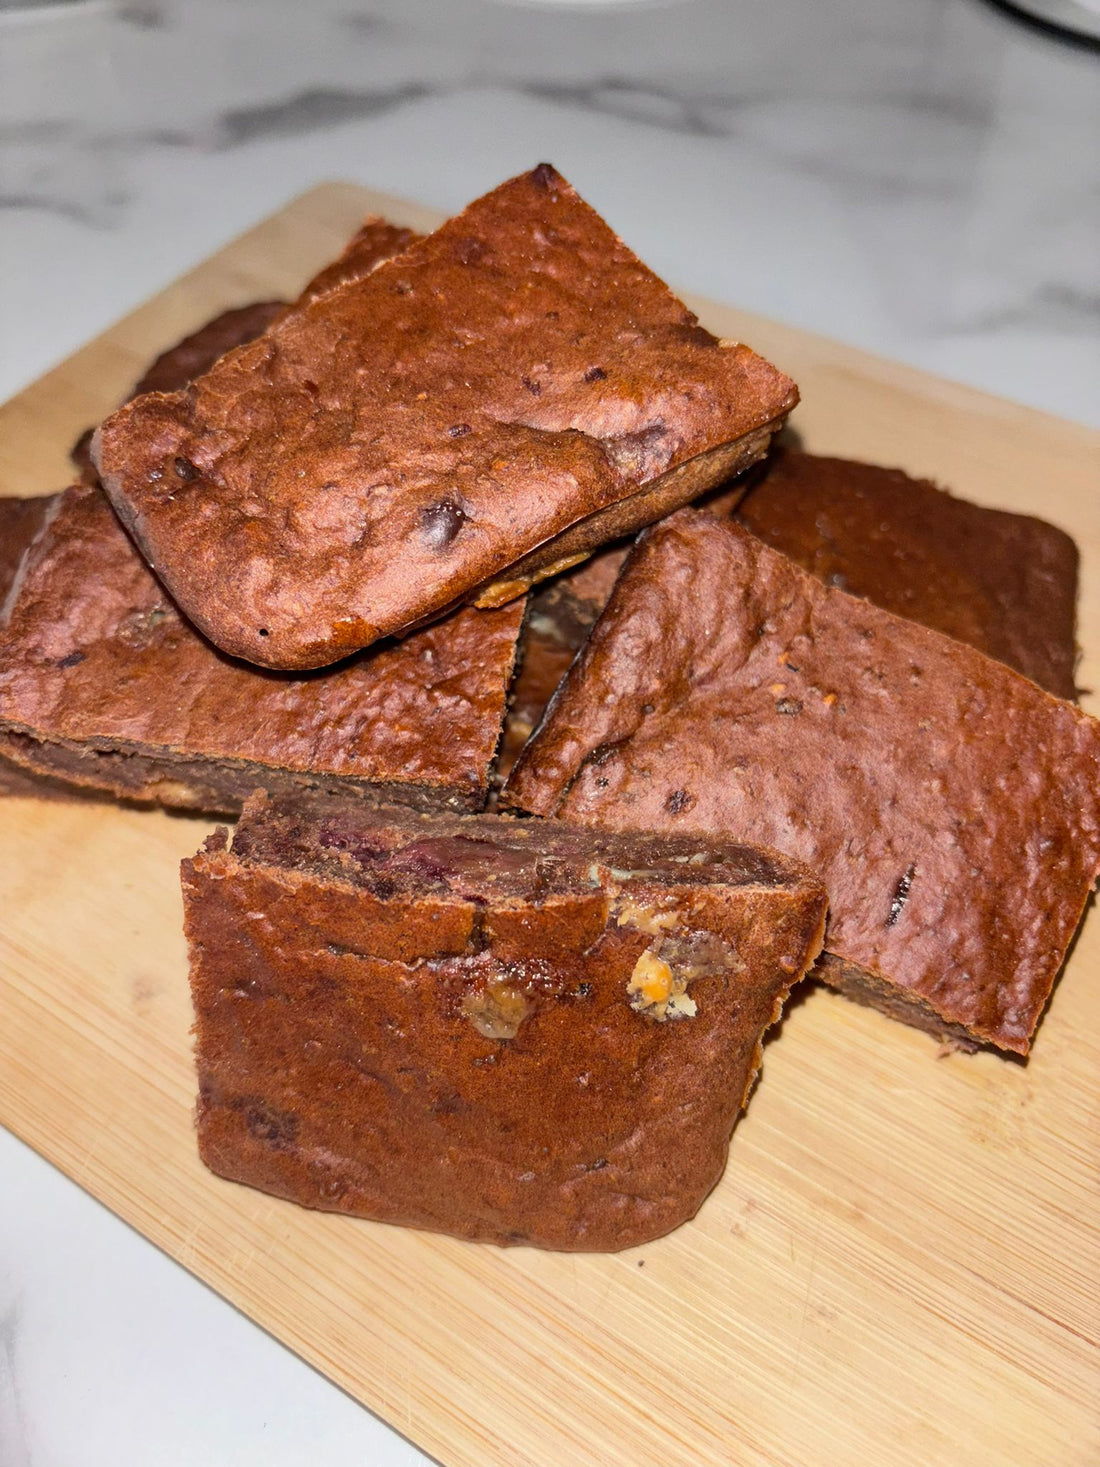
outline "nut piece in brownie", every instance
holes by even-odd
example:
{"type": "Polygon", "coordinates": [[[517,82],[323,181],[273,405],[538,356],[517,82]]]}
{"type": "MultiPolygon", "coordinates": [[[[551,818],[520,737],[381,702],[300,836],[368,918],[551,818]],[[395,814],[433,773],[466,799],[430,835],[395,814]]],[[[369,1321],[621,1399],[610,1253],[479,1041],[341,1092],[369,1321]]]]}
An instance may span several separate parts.
{"type": "Polygon", "coordinates": [[[599,825],[725,836],[779,848],[822,873],[832,905],[822,976],[866,1001],[963,1043],[981,1041],[1025,1053],[1100,867],[1100,724],[970,647],[827,586],[732,522],[688,509],[641,536],[596,627],[502,794],[505,804],[599,825]]]}
{"type": "Polygon", "coordinates": [[[397,643],[385,643],[322,674],[295,676],[270,673],[223,656],[183,620],[128,538],[98,487],[77,486],[54,498],[51,521],[28,552],[15,593],[0,620],[0,752],[27,768],[116,795],[187,808],[233,812],[257,785],[276,791],[305,787],[349,795],[385,796],[427,808],[479,808],[484,804],[522,618],[522,602],[486,612],[468,608],[397,643]]]}
{"type": "MultiPolygon", "coordinates": [[[[282,300],[256,302],[226,310],[158,356],[134,388],[127,401],[146,392],[172,393],[181,389],[210,369],[224,354],[260,336],[289,306],[282,300]]],[[[362,277],[384,260],[402,251],[419,236],[410,230],[373,216],[367,218],[340,255],[309,281],[298,300],[310,300],[350,280],[362,277]]],[[[99,482],[90,452],[94,428],[87,429],[76,442],[70,454],[84,482],[99,482]]]]}
{"type": "Polygon", "coordinates": [[[92,454],[114,506],[185,613],[225,651],[274,668],[321,666],[467,600],[495,605],[612,539],[634,531],[756,461],[798,398],[794,383],[742,345],[716,341],[548,164],[497,189],[372,273],[294,307],[256,341],[230,354],[185,390],[170,396],[146,395],[116,412],[98,429],[92,454]]]}
{"type": "Polygon", "coordinates": [[[430,816],[293,801],[271,802],[262,795],[248,802],[230,848],[223,830],[182,870],[199,1077],[198,1131],[201,1157],[216,1173],[309,1206],[499,1243],[588,1251],[618,1250],[655,1238],[692,1216],[723,1171],[731,1129],[760,1064],[762,1036],[820,946],[826,903],[821,883],[797,863],[753,848],[660,837],[617,836],[542,821],[430,816]]]}
{"type": "Polygon", "coordinates": [[[736,517],[755,535],[830,584],[966,643],[1014,668],[1060,698],[1075,699],[1077,548],[1069,535],[1037,518],[990,509],[955,497],[927,481],[875,465],[782,450],[771,456],[765,477],[742,502],[736,517]]]}

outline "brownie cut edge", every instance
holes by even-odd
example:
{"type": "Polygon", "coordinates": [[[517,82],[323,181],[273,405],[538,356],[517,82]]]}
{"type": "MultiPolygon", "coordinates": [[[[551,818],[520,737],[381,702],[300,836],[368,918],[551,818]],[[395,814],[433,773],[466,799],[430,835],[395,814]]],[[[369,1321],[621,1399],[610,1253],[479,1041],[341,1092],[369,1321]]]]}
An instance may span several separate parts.
{"type": "Polygon", "coordinates": [[[201,1157],[214,1172],[304,1205],[491,1242],[577,1251],[616,1251],[658,1237],[695,1214],[724,1168],[731,1129],[759,1067],[762,1036],[820,946],[827,900],[820,882],[795,862],[753,848],[603,832],[492,816],[450,817],[269,799],[260,793],[248,802],[231,844],[224,830],[182,868],[199,1078],[198,1131],[201,1157]]]}
{"type": "Polygon", "coordinates": [[[398,643],[380,645],[324,673],[296,676],[266,672],[224,656],[203,639],[180,614],[130,541],[98,486],[77,485],[50,500],[50,514],[24,560],[0,624],[0,752],[24,768],[121,798],[197,810],[236,813],[249,792],[260,785],[276,793],[310,788],[346,798],[386,799],[428,808],[478,809],[485,803],[523,616],[522,602],[486,612],[467,607],[398,643]]]}

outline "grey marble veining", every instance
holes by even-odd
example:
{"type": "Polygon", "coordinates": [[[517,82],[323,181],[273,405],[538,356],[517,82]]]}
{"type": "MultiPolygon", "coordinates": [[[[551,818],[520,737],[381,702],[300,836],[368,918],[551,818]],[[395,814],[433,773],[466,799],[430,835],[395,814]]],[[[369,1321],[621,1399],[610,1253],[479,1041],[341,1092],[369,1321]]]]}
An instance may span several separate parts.
{"type": "Polygon", "coordinates": [[[981,0],[772,0],[686,0],[670,5],[568,8],[483,0],[288,3],[284,0],[134,0],[73,7],[73,17],[6,25],[0,127],[0,213],[11,258],[0,300],[8,323],[0,374],[9,390],[223,240],[319,177],[348,176],[452,209],[509,173],[548,155],[595,201],[648,260],[678,283],[1076,418],[1097,420],[1100,211],[1090,141],[1100,129],[1096,57],[1015,25],[981,0]]]}

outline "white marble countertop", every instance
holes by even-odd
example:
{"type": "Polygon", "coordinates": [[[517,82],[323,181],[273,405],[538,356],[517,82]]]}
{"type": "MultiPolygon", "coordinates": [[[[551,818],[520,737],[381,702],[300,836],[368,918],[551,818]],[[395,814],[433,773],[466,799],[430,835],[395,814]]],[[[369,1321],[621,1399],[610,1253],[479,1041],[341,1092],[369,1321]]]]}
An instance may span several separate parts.
{"type": "MultiPolygon", "coordinates": [[[[517,0],[95,0],[16,11],[0,0],[0,397],[5,397],[230,237],[320,179],[347,178],[449,209],[544,157],[554,161],[652,266],[675,283],[1081,421],[1100,421],[1100,209],[1092,175],[1100,117],[1097,56],[1017,24],[982,0],[684,0],[671,4],[517,0]]],[[[149,1464],[403,1464],[427,1460],[5,1134],[0,1132],[0,1465],[18,1467],[145,1467],[149,1464]]]]}

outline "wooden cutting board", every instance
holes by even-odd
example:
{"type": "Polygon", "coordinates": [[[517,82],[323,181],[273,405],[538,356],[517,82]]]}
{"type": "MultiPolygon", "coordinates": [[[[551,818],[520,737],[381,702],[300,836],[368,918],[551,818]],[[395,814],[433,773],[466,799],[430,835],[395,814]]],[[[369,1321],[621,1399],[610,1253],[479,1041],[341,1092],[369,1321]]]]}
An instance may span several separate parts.
{"type": "MultiPolygon", "coordinates": [[[[818,989],[801,995],[767,1048],[762,1081],[734,1135],[727,1175],[695,1220],[667,1239],[624,1255],[585,1257],[498,1250],[304,1211],[210,1176],[198,1163],[191,1128],[193,1084],[177,861],[197,848],[210,823],[83,802],[0,801],[0,1120],[134,1226],[417,1443],[447,1464],[735,1464],[739,1467],[1086,1467],[1100,1461],[1100,1254],[1097,1164],[1100,1128],[1100,917],[1088,920],[1027,1062],[940,1053],[934,1041],[818,989]]],[[[1084,557],[1082,682],[1100,684],[1100,501],[1096,437],[1084,429],[702,300],[693,303],[713,331],[747,340],[797,378],[804,396],[795,421],[808,447],[897,464],[991,505],[1039,512],[1077,535],[1084,557]]],[[[153,354],[227,305],[294,292],[371,210],[424,227],[435,215],[349,185],[317,187],[219,253],[0,409],[0,487],[18,495],[65,485],[69,441],[122,397],[153,354]]]]}

